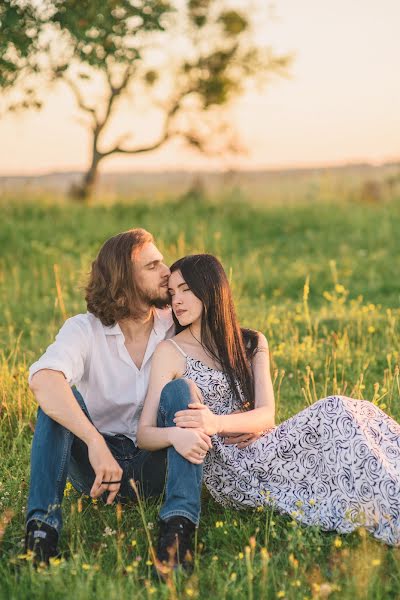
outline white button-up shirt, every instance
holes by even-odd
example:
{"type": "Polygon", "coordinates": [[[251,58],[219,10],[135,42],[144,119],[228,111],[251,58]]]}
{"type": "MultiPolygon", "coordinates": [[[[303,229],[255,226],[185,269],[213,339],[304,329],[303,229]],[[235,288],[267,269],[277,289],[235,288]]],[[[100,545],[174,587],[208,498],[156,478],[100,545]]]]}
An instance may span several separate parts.
{"type": "Polygon", "coordinates": [[[170,309],[155,309],[154,322],[140,370],[134,363],[125,345],[125,338],[118,323],[110,327],[103,325],[99,319],[90,313],[80,314],[68,319],[61,328],[55,340],[37,362],[29,368],[29,382],[34,374],[41,369],[48,369],[61,371],[71,386],[75,385],[83,397],[86,406],[96,428],[102,433],[113,435],[122,433],[136,442],[137,423],[142,409],[149,382],[152,356],[157,345],[161,341],[174,335],[175,329],[170,309]]]}

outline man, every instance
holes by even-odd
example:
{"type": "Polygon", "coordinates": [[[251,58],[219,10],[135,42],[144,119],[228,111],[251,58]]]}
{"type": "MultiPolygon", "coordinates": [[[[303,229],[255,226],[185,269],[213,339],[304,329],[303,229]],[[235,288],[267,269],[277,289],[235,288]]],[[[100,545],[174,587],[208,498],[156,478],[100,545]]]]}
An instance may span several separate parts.
{"type": "MultiPolygon", "coordinates": [[[[170,273],[150,233],[142,229],[132,229],[106,240],[93,264],[86,291],[87,313],[74,316],[65,322],[54,342],[30,369],[29,384],[39,404],[38,417],[32,446],[30,487],[27,511],[26,551],[33,550],[35,563],[58,555],[57,545],[62,523],[61,505],[67,478],[80,493],[90,494],[93,499],[101,497],[110,505],[116,497],[121,503],[137,499],[129,481],[134,478],[144,496],[161,495],[167,482],[165,500],[160,513],[162,525],[157,557],[165,561],[174,542],[180,545],[181,560],[191,548],[192,538],[199,515],[190,505],[190,489],[186,494],[185,481],[180,480],[176,451],[147,452],[136,447],[136,429],[148,386],[152,355],[159,342],[174,335],[175,328],[168,302],[168,278],[170,273]]],[[[196,389],[181,380],[173,383],[162,397],[162,419],[172,421],[175,412],[198,398],[196,389]]]]}

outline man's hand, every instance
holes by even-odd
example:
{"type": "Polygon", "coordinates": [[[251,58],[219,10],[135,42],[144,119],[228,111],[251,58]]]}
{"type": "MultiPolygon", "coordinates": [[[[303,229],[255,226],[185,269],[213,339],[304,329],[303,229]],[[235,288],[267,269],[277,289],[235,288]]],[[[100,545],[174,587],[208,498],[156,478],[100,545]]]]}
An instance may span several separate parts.
{"type": "Polygon", "coordinates": [[[264,432],[260,432],[252,433],[231,433],[228,435],[224,436],[224,443],[227,445],[232,445],[236,444],[238,448],[244,448],[248,446],[261,437],[264,432]]]}
{"type": "Polygon", "coordinates": [[[213,435],[219,432],[220,428],[220,421],[219,416],[214,414],[205,404],[192,403],[188,405],[188,409],[176,412],[175,415],[174,421],[177,427],[186,428],[193,428],[202,430],[209,436],[213,435]]]}
{"type": "MultiPolygon", "coordinates": [[[[265,432],[261,431],[262,432],[250,433],[244,433],[240,432],[226,434],[224,437],[224,443],[227,445],[237,445],[240,449],[244,448],[248,446],[261,437],[261,435],[265,432]]],[[[230,414],[239,414],[243,411],[239,410],[235,410],[230,414]]]]}
{"type": "Polygon", "coordinates": [[[103,437],[99,436],[88,443],[88,456],[96,477],[89,495],[93,498],[99,498],[104,492],[108,491],[109,493],[107,500],[107,504],[112,504],[120,488],[123,471],[109,449],[103,437]],[[116,483],[106,483],[108,482],[118,482],[116,483]]]}
{"type": "Polygon", "coordinates": [[[195,464],[202,464],[208,451],[212,446],[210,437],[200,430],[188,430],[175,428],[171,433],[171,442],[177,452],[189,461],[195,464]]]}

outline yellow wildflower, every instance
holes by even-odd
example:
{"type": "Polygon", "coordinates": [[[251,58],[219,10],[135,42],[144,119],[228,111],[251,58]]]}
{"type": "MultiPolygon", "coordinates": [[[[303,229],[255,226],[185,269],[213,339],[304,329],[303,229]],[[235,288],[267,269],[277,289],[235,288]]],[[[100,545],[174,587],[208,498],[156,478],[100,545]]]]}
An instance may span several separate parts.
{"type": "Polygon", "coordinates": [[[64,491],[64,497],[68,497],[73,487],[71,483],[69,482],[67,482],[64,491]]]}
{"type": "Polygon", "coordinates": [[[338,537],[336,537],[334,541],[334,545],[336,548],[340,548],[342,545],[342,540],[338,537]]]}

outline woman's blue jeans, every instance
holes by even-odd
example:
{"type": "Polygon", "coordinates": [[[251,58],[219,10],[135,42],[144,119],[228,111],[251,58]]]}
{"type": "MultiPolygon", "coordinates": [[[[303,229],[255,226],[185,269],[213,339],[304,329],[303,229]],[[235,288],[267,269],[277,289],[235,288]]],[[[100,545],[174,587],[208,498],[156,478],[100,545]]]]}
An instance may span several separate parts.
{"type": "MultiPolygon", "coordinates": [[[[78,492],[88,495],[96,477],[88,458],[88,452],[86,444],[71,432],[50,418],[39,407],[31,454],[31,476],[26,521],[36,519],[45,522],[60,532],[62,527],[62,512],[61,508],[67,477],[78,492]]],[[[165,491],[164,501],[160,513],[160,518],[167,519],[173,516],[185,516],[195,524],[199,525],[202,476],[202,465],[196,465],[186,460],[172,447],[153,452],[139,449],[130,439],[122,435],[113,436],[102,434],[111,452],[123,470],[122,482],[116,501],[123,503],[136,500],[136,495],[129,482],[133,478],[138,484],[141,494],[145,497],[160,496],[165,491]]],[[[158,416],[158,426],[163,427],[175,426],[173,419],[176,412],[185,409],[191,400],[189,388],[184,379],[178,379],[166,384],[161,395],[158,416]]],[[[91,420],[83,399],[77,390],[73,390],[76,399],[87,417],[91,420]]],[[[107,500],[108,493],[103,493],[102,500],[107,500]]]]}

